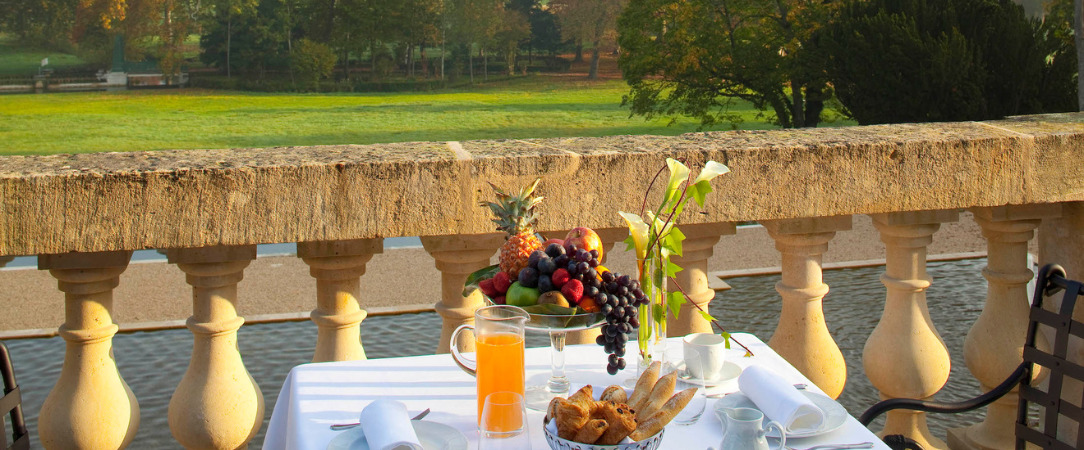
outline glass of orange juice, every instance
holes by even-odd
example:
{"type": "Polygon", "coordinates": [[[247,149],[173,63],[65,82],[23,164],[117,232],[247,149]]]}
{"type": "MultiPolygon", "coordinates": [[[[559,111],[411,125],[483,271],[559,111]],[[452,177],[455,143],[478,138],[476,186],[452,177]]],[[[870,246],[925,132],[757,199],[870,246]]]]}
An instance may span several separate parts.
{"type": "Polygon", "coordinates": [[[517,450],[530,448],[530,434],[527,426],[525,402],[523,396],[519,393],[504,391],[498,391],[490,394],[486,397],[481,415],[479,427],[480,435],[479,450],[517,450]]]}
{"type": "MultiPolygon", "coordinates": [[[[524,360],[524,337],[525,325],[529,319],[528,313],[521,308],[507,305],[495,305],[479,308],[475,313],[475,325],[461,325],[452,333],[450,345],[453,358],[459,367],[477,378],[478,414],[480,424],[485,398],[495,392],[512,392],[522,396],[524,392],[525,365],[524,360]],[[463,356],[459,348],[459,333],[468,329],[474,332],[475,361],[463,356]]],[[[509,423],[513,420],[508,418],[509,423]]]]}

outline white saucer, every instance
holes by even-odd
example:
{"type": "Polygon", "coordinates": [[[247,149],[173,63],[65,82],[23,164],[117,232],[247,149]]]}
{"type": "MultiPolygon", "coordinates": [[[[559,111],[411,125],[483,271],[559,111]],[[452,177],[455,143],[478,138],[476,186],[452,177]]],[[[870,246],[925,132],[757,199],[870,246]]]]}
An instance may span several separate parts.
{"type": "Polygon", "coordinates": [[[684,361],[680,361],[676,363],[675,368],[679,374],[679,378],[683,381],[691,384],[708,387],[718,386],[728,382],[736,380],[740,375],[743,369],[738,365],[731,362],[725,362],[719,377],[715,379],[705,380],[693,377],[686,369],[684,361]]]}
{"type": "MultiPolygon", "coordinates": [[[[824,420],[818,429],[799,433],[788,433],[786,438],[803,438],[821,435],[837,430],[845,424],[849,414],[845,408],[833,399],[822,394],[801,390],[800,392],[812,401],[816,407],[820,408],[825,414],[824,420]]],[[[724,409],[741,408],[751,408],[759,410],[752,400],[739,391],[719,398],[715,405],[715,413],[721,422],[726,423],[724,409]]],[[[773,429],[767,436],[778,438],[777,432],[773,429]]]]}
{"type": "MultiPolygon", "coordinates": [[[[425,450],[468,450],[468,442],[465,436],[456,429],[450,426],[435,422],[416,420],[410,421],[417,434],[420,443],[425,450]]],[[[327,450],[370,450],[362,428],[356,427],[339,434],[327,446],[327,450]]]]}

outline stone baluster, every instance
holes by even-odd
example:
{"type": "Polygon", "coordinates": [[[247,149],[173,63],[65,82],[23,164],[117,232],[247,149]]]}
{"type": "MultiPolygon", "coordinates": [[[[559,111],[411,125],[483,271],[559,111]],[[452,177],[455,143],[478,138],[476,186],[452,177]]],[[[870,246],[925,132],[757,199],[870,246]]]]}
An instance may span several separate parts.
{"type": "MultiPolygon", "coordinates": [[[[435,309],[443,320],[440,341],[438,342],[437,353],[450,353],[450,340],[452,332],[461,324],[473,324],[475,310],[485,304],[480,291],[474,291],[468,296],[463,295],[464,282],[469,274],[490,265],[490,260],[505,241],[505,234],[485,234],[483,235],[464,235],[422,236],[421,240],[424,248],[434,258],[437,269],[441,271],[441,301],[435,305],[435,309]]],[[[459,347],[462,351],[473,351],[474,345],[473,336],[468,333],[463,333],[460,338],[459,347]]]]}
{"type": "Polygon", "coordinates": [[[256,246],[225,246],[189,249],[172,249],[167,252],[169,261],[186,273],[186,278],[193,290],[193,314],[187,321],[187,326],[195,337],[189,365],[169,404],[168,418],[172,436],[186,448],[213,449],[233,449],[245,447],[262,425],[264,403],[261,390],[244,366],[237,344],[237,331],[245,320],[236,314],[237,284],[243,279],[243,271],[256,256],[256,246]]]}
{"type": "Polygon", "coordinates": [[[360,325],[368,313],[359,306],[360,288],[360,277],[365,273],[366,265],[373,255],[383,251],[383,239],[365,239],[361,240],[308,242],[297,243],[297,254],[310,268],[310,273],[317,281],[317,307],[309,315],[319,329],[313,362],[364,360],[366,356],[360,338],[360,325]]]}
{"type": "Polygon", "coordinates": [[[775,286],[782,298],[782,308],[779,323],[769,343],[773,349],[832,398],[838,397],[846,383],[846,365],[841,352],[828,330],[822,310],[822,300],[829,290],[822,277],[822,257],[836,231],[850,230],[852,221],[850,216],[774,220],[762,222],[781,254],[782,280],[775,286]]]}
{"type": "MultiPolygon", "coordinates": [[[[881,279],[887,290],[886,302],[882,316],[866,343],[863,353],[863,366],[868,378],[881,393],[881,398],[929,398],[942,388],[949,378],[950,360],[947,348],[930,318],[927,306],[926,291],[932,282],[926,270],[927,248],[941,223],[956,221],[959,214],[955,211],[923,211],[872,215],[873,222],[886,246],[886,264],[881,279]]],[[[923,449],[946,449],[945,442],[931,434],[928,428],[925,413],[907,410],[897,410],[888,412],[885,426],[880,435],[903,435],[918,442],[923,449]]]]}
{"type": "MultiPolygon", "coordinates": [[[[732,222],[707,224],[681,225],[680,229],[685,236],[682,247],[683,255],[670,257],[673,263],[683,268],[675,277],[678,283],[687,295],[687,301],[681,305],[677,319],[670,313],[668,320],[668,335],[672,337],[681,336],[691,333],[713,333],[712,324],[700,315],[700,310],[707,311],[710,303],[715,298],[715,291],[709,287],[708,276],[708,261],[713,254],[714,247],[723,234],[736,234],[736,226],[732,222]]],[[[668,291],[678,291],[672,282],[668,284],[668,291]]]]}
{"type": "MultiPolygon", "coordinates": [[[[989,283],[985,304],[979,317],[968,333],[964,345],[964,357],[969,371],[979,382],[984,393],[1000,383],[1022,362],[1022,351],[1028,324],[1030,295],[1026,286],[1035,274],[1027,265],[1028,243],[1043,218],[1059,216],[1060,204],[973,208],[972,212],[987,241],[988,262],[982,273],[989,283]]],[[[1017,388],[988,406],[986,418],[981,422],[965,428],[949,429],[949,448],[991,449],[1015,449],[1014,428],[1018,403],[1017,388]]],[[[1036,344],[1045,346],[1045,340],[1040,336],[1036,344]]]]}
{"type": "Polygon", "coordinates": [[[39,255],[39,269],[48,269],[57,280],[59,289],[65,293],[65,323],[59,327],[59,334],[67,343],[60,377],[42,405],[38,421],[39,438],[42,446],[49,449],[114,449],[126,447],[134,438],[140,422],[140,409],[134,394],[122,378],[115,363],[112,340],[119,327],[112,320],[113,292],[130,259],[131,252],[104,252],[39,255]]]}

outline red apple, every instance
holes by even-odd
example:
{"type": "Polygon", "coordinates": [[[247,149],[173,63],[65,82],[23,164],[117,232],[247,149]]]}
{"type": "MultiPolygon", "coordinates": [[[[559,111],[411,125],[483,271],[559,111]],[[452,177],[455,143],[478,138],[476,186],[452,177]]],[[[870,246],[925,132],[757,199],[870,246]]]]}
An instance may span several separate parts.
{"type": "Polygon", "coordinates": [[[565,247],[574,246],[588,251],[595,250],[599,251],[598,260],[602,262],[603,256],[603,249],[601,240],[598,234],[590,228],[584,227],[576,227],[569,231],[564,242],[565,247]]]}
{"type": "Polygon", "coordinates": [[[549,239],[547,239],[542,245],[543,250],[547,248],[551,244],[555,243],[561,245],[563,248],[565,245],[565,241],[561,239],[553,238],[549,239]]]}

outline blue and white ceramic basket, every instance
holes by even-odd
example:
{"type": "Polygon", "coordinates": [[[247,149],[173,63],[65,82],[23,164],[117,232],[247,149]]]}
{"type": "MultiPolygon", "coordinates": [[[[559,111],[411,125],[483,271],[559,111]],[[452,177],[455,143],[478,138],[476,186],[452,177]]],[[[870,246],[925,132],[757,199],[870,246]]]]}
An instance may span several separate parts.
{"type": "Polygon", "coordinates": [[[614,445],[597,445],[578,443],[561,438],[556,434],[555,427],[551,427],[548,423],[544,428],[546,439],[551,449],[556,450],[656,450],[660,448],[665,430],[665,428],[658,433],[648,438],[641,441],[614,445]]]}

